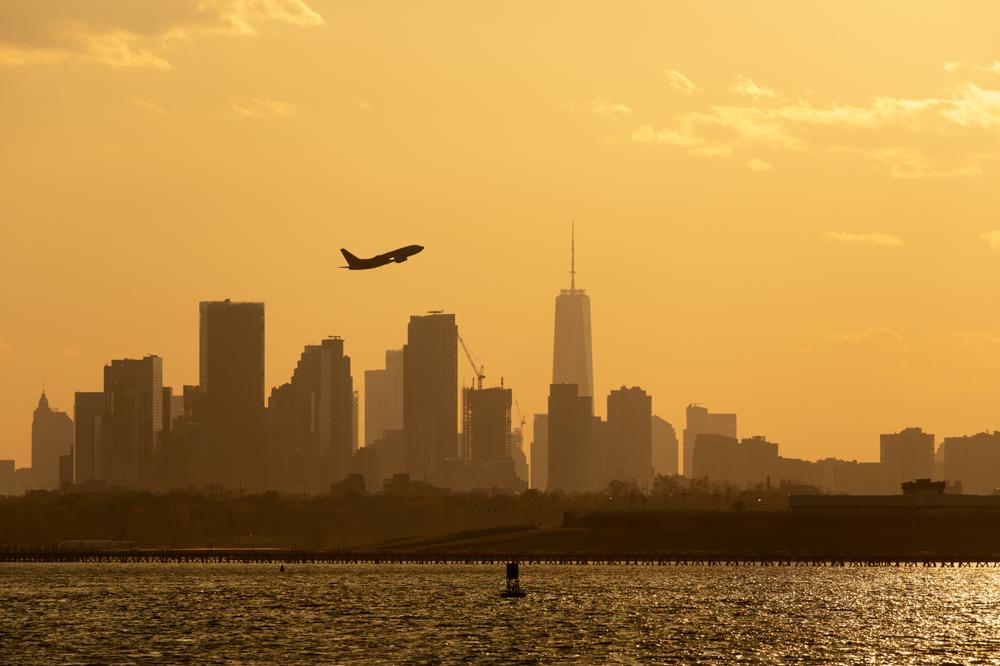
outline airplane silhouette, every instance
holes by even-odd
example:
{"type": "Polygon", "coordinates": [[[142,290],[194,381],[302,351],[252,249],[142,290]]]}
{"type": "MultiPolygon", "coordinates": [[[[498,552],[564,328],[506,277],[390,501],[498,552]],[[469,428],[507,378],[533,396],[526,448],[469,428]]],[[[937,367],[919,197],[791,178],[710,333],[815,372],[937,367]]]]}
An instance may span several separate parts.
{"type": "Polygon", "coordinates": [[[351,270],[364,270],[376,268],[392,263],[401,263],[406,261],[409,257],[422,251],[424,247],[420,245],[409,245],[395,250],[366,259],[359,258],[345,249],[341,248],[341,253],[347,261],[349,265],[341,267],[351,270]]]}

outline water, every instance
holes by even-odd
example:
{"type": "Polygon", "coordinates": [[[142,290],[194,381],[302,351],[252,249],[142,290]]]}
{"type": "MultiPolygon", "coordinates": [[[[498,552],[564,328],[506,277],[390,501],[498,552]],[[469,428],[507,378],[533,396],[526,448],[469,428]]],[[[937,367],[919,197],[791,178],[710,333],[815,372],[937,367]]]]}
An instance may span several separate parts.
{"type": "Polygon", "coordinates": [[[528,598],[501,601],[503,566],[362,566],[294,565],[281,574],[274,565],[53,564],[0,564],[0,663],[458,663],[636,663],[640,662],[765,663],[1000,663],[1000,569],[849,569],[746,567],[694,567],[522,566],[528,598]]]}

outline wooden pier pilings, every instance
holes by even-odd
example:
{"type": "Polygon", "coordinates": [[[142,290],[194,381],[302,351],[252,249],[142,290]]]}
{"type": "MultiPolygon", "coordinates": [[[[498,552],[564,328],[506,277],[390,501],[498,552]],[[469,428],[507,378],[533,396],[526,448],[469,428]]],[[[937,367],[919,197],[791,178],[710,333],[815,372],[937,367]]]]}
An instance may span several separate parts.
{"type": "Polygon", "coordinates": [[[0,548],[0,563],[84,563],[303,564],[475,565],[498,565],[515,560],[528,565],[692,566],[729,567],[735,566],[892,567],[968,568],[1000,567],[1000,553],[990,556],[973,556],[958,554],[879,555],[875,556],[830,554],[768,554],[668,553],[656,554],[498,553],[472,554],[458,553],[271,549],[169,548],[93,549],[35,548],[0,548]]]}

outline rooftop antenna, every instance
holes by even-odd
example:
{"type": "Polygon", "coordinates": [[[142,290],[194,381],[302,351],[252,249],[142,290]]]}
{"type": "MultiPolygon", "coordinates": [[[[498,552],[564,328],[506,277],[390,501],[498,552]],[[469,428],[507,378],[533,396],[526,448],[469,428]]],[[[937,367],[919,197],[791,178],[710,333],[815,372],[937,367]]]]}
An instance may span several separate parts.
{"type": "Polygon", "coordinates": [[[571,224],[571,291],[575,291],[575,220],[571,224]]]}

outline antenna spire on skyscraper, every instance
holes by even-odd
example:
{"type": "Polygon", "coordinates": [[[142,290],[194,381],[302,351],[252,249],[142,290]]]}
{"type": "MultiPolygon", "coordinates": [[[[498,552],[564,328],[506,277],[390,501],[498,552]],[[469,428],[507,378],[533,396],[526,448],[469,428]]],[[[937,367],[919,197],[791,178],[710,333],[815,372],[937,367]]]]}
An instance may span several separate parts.
{"type": "Polygon", "coordinates": [[[571,224],[571,291],[575,291],[575,220],[571,224]]]}

